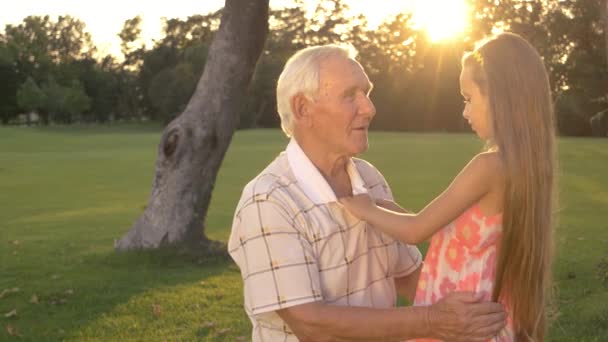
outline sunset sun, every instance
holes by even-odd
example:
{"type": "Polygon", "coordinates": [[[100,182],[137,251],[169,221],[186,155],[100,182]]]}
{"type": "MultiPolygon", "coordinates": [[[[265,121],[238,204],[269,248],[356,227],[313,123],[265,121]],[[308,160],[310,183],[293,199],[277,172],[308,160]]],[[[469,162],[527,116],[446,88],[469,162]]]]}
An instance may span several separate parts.
{"type": "Polygon", "coordinates": [[[413,20],[415,27],[425,31],[432,42],[436,42],[456,37],[462,34],[467,27],[468,15],[468,9],[465,0],[416,0],[412,5],[413,20]]]}

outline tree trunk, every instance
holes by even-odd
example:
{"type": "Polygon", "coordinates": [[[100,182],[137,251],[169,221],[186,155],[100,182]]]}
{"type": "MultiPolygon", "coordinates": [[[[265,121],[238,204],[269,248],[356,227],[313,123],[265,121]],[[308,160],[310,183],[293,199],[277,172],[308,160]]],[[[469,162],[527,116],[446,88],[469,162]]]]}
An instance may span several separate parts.
{"type": "Polygon", "coordinates": [[[116,250],[148,249],[171,245],[204,243],[208,241],[204,233],[204,223],[217,173],[238,123],[240,111],[245,94],[268,33],[268,14],[269,0],[226,0],[220,26],[211,45],[203,74],[185,110],[164,129],[159,146],[152,192],[147,207],[128,233],[115,243],[116,250]]]}
{"type": "Polygon", "coordinates": [[[45,111],[41,111],[39,115],[40,115],[40,123],[44,126],[48,126],[50,122],[50,116],[51,114],[45,111]]]}
{"type": "Polygon", "coordinates": [[[608,68],[608,0],[605,0],[603,7],[603,11],[604,31],[605,42],[606,62],[606,68],[608,68]]]}

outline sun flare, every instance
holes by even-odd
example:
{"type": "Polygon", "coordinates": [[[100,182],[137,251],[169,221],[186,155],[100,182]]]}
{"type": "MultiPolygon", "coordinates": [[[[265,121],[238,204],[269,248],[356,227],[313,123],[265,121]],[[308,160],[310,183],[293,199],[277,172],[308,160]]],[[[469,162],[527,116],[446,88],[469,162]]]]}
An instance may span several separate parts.
{"type": "Polygon", "coordinates": [[[414,0],[412,11],[413,15],[412,18],[416,27],[425,31],[432,42],[437,42],[459,36],[467,29],[468,21],[468,8],[465,0],[414,0]]]}

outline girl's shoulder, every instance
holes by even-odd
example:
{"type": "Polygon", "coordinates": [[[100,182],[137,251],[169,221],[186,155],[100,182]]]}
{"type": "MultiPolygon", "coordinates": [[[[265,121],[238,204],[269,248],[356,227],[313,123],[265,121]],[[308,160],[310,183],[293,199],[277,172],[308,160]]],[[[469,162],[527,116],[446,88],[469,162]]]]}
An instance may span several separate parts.
{"type": "Polygon", "coordinates": [[[470,162],[467,171],[473,173],[473,176],[479,180],[485,180],[495,184],[498,182],[502,183],[504,181],[505,177],[504,165],[499,151],[488,151],[477,154],[470,162]]]}
{"type": "Polygon", "coordinates": [[[478,154],[472,159],[471,163],[475,163],[481,168],[487,169],[487,171],[495,172],[499,172],[500,174],[504,173],[502,159],[499,151],[487,151],[478,154]]]}

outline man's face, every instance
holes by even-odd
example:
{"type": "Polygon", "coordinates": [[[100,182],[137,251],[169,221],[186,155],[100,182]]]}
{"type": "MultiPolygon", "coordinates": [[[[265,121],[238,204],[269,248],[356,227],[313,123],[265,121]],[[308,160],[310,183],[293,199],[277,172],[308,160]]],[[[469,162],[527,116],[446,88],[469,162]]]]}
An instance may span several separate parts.
{"type": "Polygon", "coordinates": [[[341,156],[353,156],[368,150],[368,127],[376,112],[375,108],[369,97],[372,85],[360,64],[354,60],[341,57],[332,57],[321,63],[319,79],[319,90],[311,106],[311,133],[316,136],[317,141],[322,142],[325,149],[341,156]]]}

